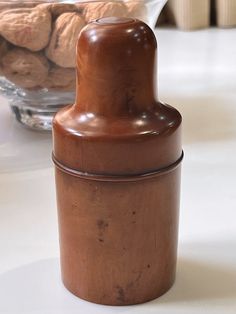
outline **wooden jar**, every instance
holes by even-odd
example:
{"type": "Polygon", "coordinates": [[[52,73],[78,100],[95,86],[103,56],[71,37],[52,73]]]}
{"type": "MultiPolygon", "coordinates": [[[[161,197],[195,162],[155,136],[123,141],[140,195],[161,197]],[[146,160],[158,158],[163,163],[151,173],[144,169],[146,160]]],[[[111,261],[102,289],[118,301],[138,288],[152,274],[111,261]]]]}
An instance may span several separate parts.
{"type": "Polygon", "coordinates": [[[77,96],[75,104],[62,109],[55,117],[53,126],[54,144],[53,158],[56,166],[56,179],[60,240],[62,278],[65,285],[71,292],[83,299],[96,303],[112,305],[125,305],[145,302],[161,295],[169,289],[174,282],[176,261],[180,179],[180,164],[183,156],[181,145],[181,116],[177,110],[156,100],[154,96],[156,51],[157,47],[155,36],[149,27],[141,21],[126,18],[105,18],[93,22],[84,28],[79,37],[77,53],[77,96]]]}

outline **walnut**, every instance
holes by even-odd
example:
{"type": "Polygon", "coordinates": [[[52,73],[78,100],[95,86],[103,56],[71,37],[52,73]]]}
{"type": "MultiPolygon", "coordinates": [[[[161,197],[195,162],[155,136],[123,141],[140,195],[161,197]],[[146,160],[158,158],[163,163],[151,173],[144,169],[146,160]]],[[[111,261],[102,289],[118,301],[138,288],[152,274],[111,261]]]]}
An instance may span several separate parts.
{"type": "Polygon", "coordinates": [[[54,21],[58,16],[59,16],[64,13],[75,12],[82,14],[83,9],[76,5],[71,3],[43,3],[45,4],[41,4],[38,8],[42,7],[46,7],[50,12],[52,15],[54,21]]]}
{"type": "Polygon", "coordinates": [[[11,43],[17,46],[26,48],[32,51],[38,51],[46,47],[49,41],[50,34],[51,30],[51,15],[49,11],[45,8],[41,7],[42,8],[37,7],[33,8],[22,8],[7,10],[0,13],[0,34],[7,40],[11,43]]]}
{"type": "Polygon", "coordinates": [[[74,93],[76,86],[76,73],[75,69],[63,68],[57,66],[53,66],[50,70],[47,79],[40,85],[44,88],[47,88],[48,90],[61,91],[73,91],[74,93]]]}
{"type": "Polygon", "coordinates": [[[11,50],[2,58],[1,63],[2,67],[2,71],[5,77],[10,81],[19,86],[23,88],[32,88],[40,85],[44,81],[46,80],[48,74],[49,66],[47,59],[40,53],[33,53],[25,49],[19,48],[15,48],[11,50]]]}
{"type": "Polygon", "coordinates": [[[143,1],[131,0],[126,0],[124,1],[127,8],[128,13],[127,16],[133,18],[137,18],[144,21],[147,21],[147,8],[143,1]]]}
{"type": "Polygon", "coordinates": [[[43,0],[42,1],[38,0],[39,1],[0,1],[0,11],[8,9],[21,8],[31,8],[36,6],[41,3],[46,2],[43,0]]]}
{"type": "Polygon", "coordinates": [[[85,23],[82,17],[77,13],[64,13],[58,17],[58,18],[55,22],[54,26],[53,31],[49,45],[46,50],[46,54],[49,59],[53,62],[62,67],[71,68],[76,66],[76,49],[77,39],[80,32],[85,23]]]}
{"type": "MultiPolygon", "coordinates": [[[[2,60],[3,56],[7,53],[8,49],[8,44],[1,36],[0,38],[0,60],[2,60]]],[[[3,75],[2,71],[2,67],[0,63],[0,76],[3,75]]]]}
{"type": "Polygon", "coordinates": [[[84,4],[84,14],[86,22],[100,18],[113,16],[118,17],[123,17],[127,16],[127,9],[124,3],[122,2],[112,2],[101,1],[97,2],[93,2],[84,4]]]}
{"type": "Polygon", "coordinates": [[[8,45],[7,41],[5,41],[1,36],[0,38],[0,60],[1,60],[3,56],[7,53],[8,49],[8,45]]]}

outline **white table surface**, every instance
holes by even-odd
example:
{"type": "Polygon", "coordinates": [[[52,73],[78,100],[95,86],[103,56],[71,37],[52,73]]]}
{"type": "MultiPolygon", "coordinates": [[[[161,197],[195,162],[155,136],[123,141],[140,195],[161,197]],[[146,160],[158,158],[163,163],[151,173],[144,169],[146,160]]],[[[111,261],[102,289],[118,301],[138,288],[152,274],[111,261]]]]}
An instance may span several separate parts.
{"type": "Polygon", "coordinates": [[[157,34],[159,42],[159,98],[177,107],[182,113],[184,120],[184,132],[183,136],[185,159],[183,164],[182,195],[180,223],[179,251],[177,279],[173,288],[161,298],[143,305],[126,307],[108,307],[91,304],[75,297],[64,288],[60,281],[58,237],[53,170],[50,159],[51,149],[51,136],[30,131],[17,124],[10,113],[5,100],[0,98],[0,314],[19,314],[70,314],[77,313],[96,314],[114,313],[143,314],[202,313],[215,314],[236,313],[236,39],[236,30],[219,30],[214,29],[188,33],[172,30],[159,30],[157,34]]]}

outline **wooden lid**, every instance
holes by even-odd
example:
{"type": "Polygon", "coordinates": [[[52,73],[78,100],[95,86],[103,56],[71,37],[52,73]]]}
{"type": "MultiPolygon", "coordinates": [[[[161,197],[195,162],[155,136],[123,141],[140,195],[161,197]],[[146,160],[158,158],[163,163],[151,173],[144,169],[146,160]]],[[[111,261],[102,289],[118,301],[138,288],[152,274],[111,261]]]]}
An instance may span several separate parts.
{"type": "Polygon", "coordinates": [[[69,168],[91,174],[120,175],[129,175],[150,172],[169,166],[180,158],[182,152],[180,131],[181,117],[177,110],[167,105],[162,104],[155,99],[155,80],[157,43],[152,30],[143,22],[128,18],[111,18],[100,19],[92,22],[83,29],[79,37],[77,51],[77,95],[75,104],[62,109],[56,116],[54,120],[54,157],[62,164],[69,168]]]}

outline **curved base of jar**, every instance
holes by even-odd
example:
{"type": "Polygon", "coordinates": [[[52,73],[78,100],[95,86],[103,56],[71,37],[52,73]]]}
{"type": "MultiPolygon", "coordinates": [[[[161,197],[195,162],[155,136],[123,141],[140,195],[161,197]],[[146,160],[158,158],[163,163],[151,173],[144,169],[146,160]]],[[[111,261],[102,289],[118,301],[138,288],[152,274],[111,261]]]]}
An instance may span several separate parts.
{"type": "Polygon", "coordinates": [[[25,126],[31,129],[38,131],[51,131],[52,127],[52,121],[55,113],[53,112],[32,110],[33,109],[27,109],[21,108],[17,106],[11,105],[11,107],[12,111],[15,116],[16,120],[25,126]]]}
{"type": "Polygon", "coordinates": [[[41,131],[51,131],[52,127],[52,122],[53,118],[57,111],[65,106],[74,102],[75,97],[75,93],[72,91],[49,91],[48,89],[44,88],[32,90],[26,89],[21,88],[10,82],[3,77],[0,76],[0,94],[4,96],[9,102],[12,111],[15,116],[16,120],[25,126],[31,129],[41,131]]]}
{"type": "Polygon", "coordinates": [[[40,95],[36,95],[36,100],[29,99],[23,100],[16,99],[10,100],[10,106],[12,111],[15,116],[16,120],[25,126],[31,129],[38,131],[52,131],[52,122],[55,115],[59,110],[65,106],[70,102],[71,104],[74,100],[74,93],[67,93],[68,100],[63,101],[63,99],[60,99],[60,94],[54,93],[54,97],[50,98],[46,98],[42,104],[37,104],[37,97],[41,97],[40,95]]]}
{"type": "Polygon", "coordinates": [[[175,282],[175,278],[172,280],[164,287],[158,291],[155,291],[152,295],[151,293],[148,297],[140,298],[133,298],[133,300],[122,300],[118,301],[116,300],[104,301],[104,302],[98,299],[95,299],[84,296],[79,293],[78,293],[69,287],[62,278],[62,282],[65,288],[71,293],[75,296],[79,298],[88,302],[100,305],[113,306],[128,306],[141,304],[149,302],[154,300],[162,296],[166,293],[171,289],[175,282]]]}

